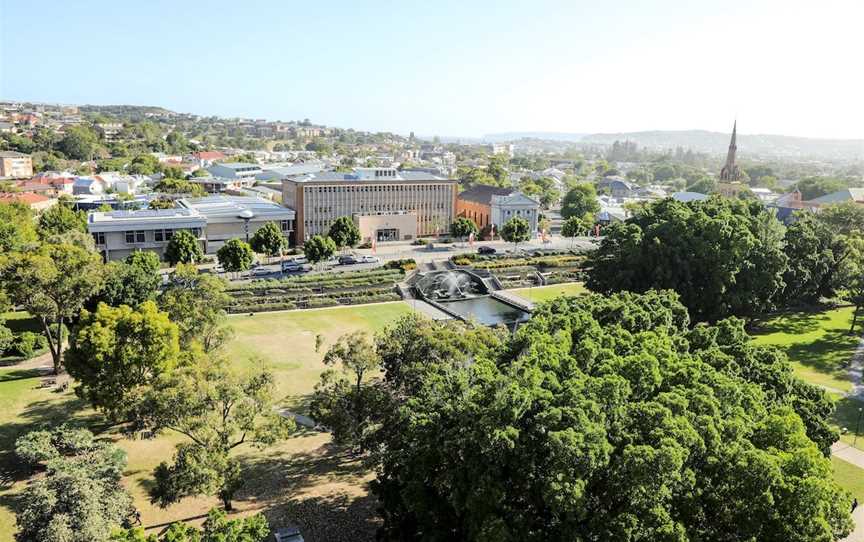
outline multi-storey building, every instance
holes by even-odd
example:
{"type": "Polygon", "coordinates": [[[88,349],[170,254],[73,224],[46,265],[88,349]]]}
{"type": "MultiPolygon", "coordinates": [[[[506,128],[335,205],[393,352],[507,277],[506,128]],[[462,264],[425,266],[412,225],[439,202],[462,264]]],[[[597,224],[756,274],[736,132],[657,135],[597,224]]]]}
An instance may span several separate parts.
{"type": "Polygon", "coordinates": [[[0,177],[9,177],[16,178],[31,177],[33,174],[32,161],[29,155],[13,151],[2,151],[0,154],[0,177]]]}
{"type": "Polygon", "coordinates": [[[457,216],[467,218],[473,221],[481,231],[485,229],[489,230],[494,225],[497,231],[510,219],[516,217],[522,217],[528,221],[532,232],[537,230],[540,206],[539,202],[514,189],[481,185],[476,185],[458,194],[456,205],[457,216]]]}
{"type": "Polygon", "coordinates": [[[325,234],[334,220],[342,216],[351,216],[359,227],[362,240],[379,242],[411,239],[418,237],[435,235],[447,231],[454,218],[457,189],[457,181],[418,171],[400,171],[394,168],[356,168],[351,173],[323,172],[283,180],[283,204],[296,210],[296,239],[299,244],[314,235],[325,234]]]}

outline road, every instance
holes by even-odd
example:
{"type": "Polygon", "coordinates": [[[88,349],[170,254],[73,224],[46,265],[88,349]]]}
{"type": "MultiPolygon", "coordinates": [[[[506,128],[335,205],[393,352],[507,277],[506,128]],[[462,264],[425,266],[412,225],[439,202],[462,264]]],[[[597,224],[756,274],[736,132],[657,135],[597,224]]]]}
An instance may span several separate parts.
{"type": "MultiPolygon", "coordinates": [[[[390,260],[412,258],[420,265],[432,262],[448,260],[453,255],[476,252],[480,246],[488,246],[496,249],[499,253],[514,250],[514,244],[502,241],[486,241],[472,243],[436,244],[434,249],[421,245],[413,245],[409,242],[397,242],[381,244],[374,249],[355,249],[350,251],[360,256],[369,255],[375,256],[381,260],[377,263],[367,263],[348,265],[325,265],[324,269],[308,271],[308,273],[355,271],[375,269],[390,260]]],[[[569,239],[558,236],[552,236],[548,244],[536,239],[518,245],[519,250],[546,249],[566,250],[571,248],[578,249],[590,249],[595,247],[596,240],[589,237],[569,239]]],[[[245,282],[252,279],[280,278],[280,264],[278,260],[273,263],[256,267],[254,275],[250,277],[245,274],[236,280],[229,274],[222,275],[233,282],[245,282]]],[[[215,265],[202,265],[201,269],[212,269],[215,265]]],[[[286,261],[293,257],[285,257],[286,261]]]]}

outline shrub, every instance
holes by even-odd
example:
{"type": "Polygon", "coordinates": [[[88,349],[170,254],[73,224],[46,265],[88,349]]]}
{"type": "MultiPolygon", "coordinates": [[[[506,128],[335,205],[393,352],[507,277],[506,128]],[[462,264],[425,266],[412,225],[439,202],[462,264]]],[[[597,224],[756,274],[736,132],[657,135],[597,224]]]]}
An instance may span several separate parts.
{"type": "Polygon", "coordinates": [[[384,264],[383,269],[400,269],[405,272],[416,269],[417,265],[415,260],[412,258],[403,259],[391,260],[384,264]]]}
{"type": "Polygon", "coordinates": [[[16,337],[12,345],[12,353],[23,358],[28,358],[33,357],[34,353],[47,347],[47,341],[43,335],[28,331],[22,333],[16,337]]]}

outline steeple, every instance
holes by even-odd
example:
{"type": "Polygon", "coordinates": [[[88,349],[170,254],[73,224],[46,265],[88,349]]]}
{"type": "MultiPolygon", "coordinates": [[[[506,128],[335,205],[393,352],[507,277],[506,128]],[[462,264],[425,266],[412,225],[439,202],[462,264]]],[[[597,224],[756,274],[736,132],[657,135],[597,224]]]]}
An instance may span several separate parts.
{"type": "Polygon", "coordinates": [[[720,180],[725,181],[737,181],[740,177],[740,172],[738,167],[735,162],[737,150],[737,146],[736,142],[737,136],[737,118],[733,125],[733,129],[730,143],[727,154],[726,162],[720,173],[720,180]]]}

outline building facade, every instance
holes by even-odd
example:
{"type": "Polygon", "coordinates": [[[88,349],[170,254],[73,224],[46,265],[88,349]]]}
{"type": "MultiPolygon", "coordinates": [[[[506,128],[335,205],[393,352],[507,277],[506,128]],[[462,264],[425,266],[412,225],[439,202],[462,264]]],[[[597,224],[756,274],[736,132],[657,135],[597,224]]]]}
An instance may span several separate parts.
{"type": "Polygon", "coordinates": [[[245,197],[214,197],[179,199],[177,208],[154,210],[135,210],[104,212],[91,212],[88,216],[88,230],[93,237],[97,247],[103,254],[106,261],[125,259],[131,253],[142,250],[155,252],[162,260],[168,243],[178,230],[187,230],[193,233],[206,254],[213,254],[230,239],[237,238],[247,240],[261,227],[268,222],[275,222],[289,241],[293,241],[294,211],[264,199],[245,197]]]}
{"type": "Polygon", "coordinates": [[[456,213],[458,217],[464,217],[473,221],[481,231],[493,224],[497,230],[510,219],[518,216],[524,218],[529,222],[532,232],[537,230],[540,206],[539,202],[514,189],[481,185],[476,185],[459,194],[457,198],[456,213]]]}
{"type": "Polygon", "coordinates": [[[15,178],[23,178],[33,176],[32,160],[29,155],[13,151],[0,151],[0,177],[15,178]]]}
{"type": "Polygon", "coordinates": [[[219,177],[231,179],[248,179],[253,182],[255,177],[263,172],[261,167],[256,164],[236,162],[230,163],[215,163],[206,168],[209,173],[214,177],[219,177]]]}
{"type": "Polygon", "coordinates": [[[342,216],[351,216],[359,227],[362,240],[381,242],[412,239],[446,232],[454,218],[457,187],[457,180],[440,177],[424,172],[400,171],[393,168],[357,168],[350,173],[324,172],[283,180],[283,204],[296,210],[296,243],[301,243],[312,236],[326,234],[333,221],[342,216]]]}

